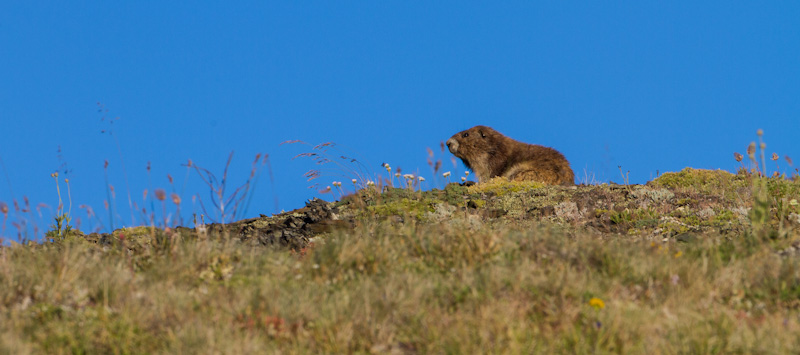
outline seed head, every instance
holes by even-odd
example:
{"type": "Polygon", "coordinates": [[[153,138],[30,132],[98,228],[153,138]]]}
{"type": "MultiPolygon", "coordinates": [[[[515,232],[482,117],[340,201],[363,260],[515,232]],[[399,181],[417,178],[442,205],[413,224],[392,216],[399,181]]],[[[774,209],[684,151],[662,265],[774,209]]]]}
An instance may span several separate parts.
{"type": "Polygon", "coordinates": [[[741,162],[743,158],[743,157],[740,153],[736,152],[734,153],[734,157],[737,162],[741,162]]]}
{"type": "Polygon", "coordinates": [[[176,205],[180,205],[181,201],[181,199],[179,195],[175,193],[172,193],[171,196],[172,202],[176,205]]]}
{"type": "Polygon", "coordinates": [[[755,156],[756,145],[755,142],[751,142],[748,147],[747,149],[747,153],[750,158],[753,159],[755,156]]]}
{"type": "Polygon", "coordinates": [[[763,129],[758,129],[757,131],[757,135],[760,137],[763,136],[763,129]]]}
{"type": "Polygon", "coordinates": [[[0,212],[4,214],[5,216],[9,212],[9,208],[7,204],[4,202],[0,202],[0,212]]]}
{"type": "Polygon", "coordinates": [[[793,165],[792,159],[788,156],[785,156],[785,159],[789,165],[793,165]]]}
{"type": "Polygon", "coordinates": [[[158,199],[160,201],[164,201],[166,198],[166,194],[164,190],[162,189],[156,189],[154,192],[156,199],[158,199]]]}
{"type": "Polygon", "coordinates": [[[760,148],[761,150],[765,150],[766,146],[766,144],[762,142],[760,144],[760,148]]]}
{"type": "Polygon", "coordinates": [[[773,161],[777,161],[779,158],[778,154],[777,153],[773,153],[772,155],[772,159],[773,161]]]}

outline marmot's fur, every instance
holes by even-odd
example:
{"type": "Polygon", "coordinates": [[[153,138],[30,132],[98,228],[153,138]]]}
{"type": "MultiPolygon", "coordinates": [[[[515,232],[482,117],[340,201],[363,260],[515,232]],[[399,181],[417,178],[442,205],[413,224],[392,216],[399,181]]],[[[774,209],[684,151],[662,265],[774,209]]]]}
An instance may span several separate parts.
{"type": "Polygon", "coordinates": [[[453,135],[446,143],[451,153],[462,160],[465,165],[476,174],[480,183],[495,177],[501,176],[513,181],[536,181],[552,185],[574,185],[574,174],[566,158],[559,152],[552,148],[520,142],[509,138],[489,127],[479,125],[453,135]]]}

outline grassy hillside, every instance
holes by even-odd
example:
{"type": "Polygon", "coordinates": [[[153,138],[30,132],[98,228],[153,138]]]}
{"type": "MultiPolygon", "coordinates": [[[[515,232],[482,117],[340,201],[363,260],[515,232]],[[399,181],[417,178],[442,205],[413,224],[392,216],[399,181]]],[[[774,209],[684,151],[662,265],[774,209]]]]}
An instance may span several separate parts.
{"type": "Polygon", "coordinates": [[[0,353],[265,353],[591,353],[793,353],[800,349],[800,182],[782,178],[765,178],[714,171],[688,169],[664,175],[646,185],[601,185],[558,187],[496,181],[469,187],[451,183],[444,190],[364,189],[333,203],[316,200],[295,211],[228,224],[169,229],[144,227],[87,235],[75,230],[50,232],[50,241],[1,248],[0,260],[0,353]]]}

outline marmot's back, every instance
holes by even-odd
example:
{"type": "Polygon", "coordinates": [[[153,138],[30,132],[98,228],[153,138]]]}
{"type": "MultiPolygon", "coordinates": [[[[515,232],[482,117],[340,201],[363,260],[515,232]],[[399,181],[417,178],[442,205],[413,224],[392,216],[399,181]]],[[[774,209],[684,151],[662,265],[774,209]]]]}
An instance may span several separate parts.
{"type": "Polygon", "coordinates": [[[452,136],[447,142],[450,151],[478,176],[479,182],[486,181],[490,178],[500,176],[516,181],[537,181],[552,185],[574,185],[574,174],[565,157],[557,150],[547,147],[520,142],[509,138],[489,127],[483,126],[476,126],[452,136]]]}

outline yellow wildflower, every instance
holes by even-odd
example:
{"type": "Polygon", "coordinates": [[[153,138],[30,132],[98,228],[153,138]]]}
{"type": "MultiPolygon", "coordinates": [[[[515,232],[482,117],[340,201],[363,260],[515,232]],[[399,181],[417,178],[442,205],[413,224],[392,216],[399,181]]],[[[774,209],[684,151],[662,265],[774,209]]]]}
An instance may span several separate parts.
{"type": "Polygon", "coordinates": [[[603,309],[605,306],[605,304],[603,300],[595,297],[596,298],[591,298],[589,301],[589,305],[598,310],[603,309]]]}

